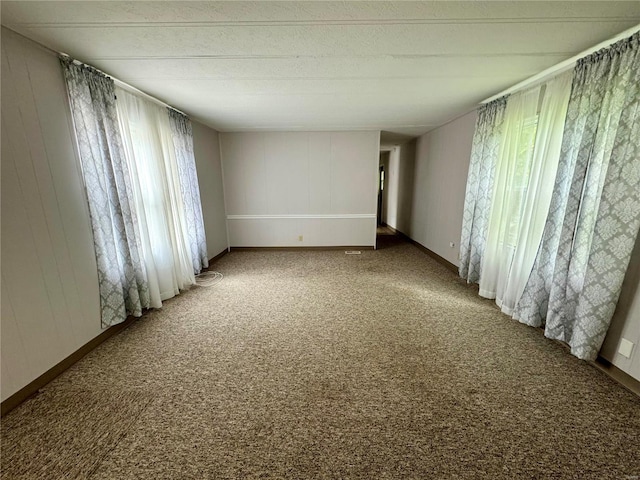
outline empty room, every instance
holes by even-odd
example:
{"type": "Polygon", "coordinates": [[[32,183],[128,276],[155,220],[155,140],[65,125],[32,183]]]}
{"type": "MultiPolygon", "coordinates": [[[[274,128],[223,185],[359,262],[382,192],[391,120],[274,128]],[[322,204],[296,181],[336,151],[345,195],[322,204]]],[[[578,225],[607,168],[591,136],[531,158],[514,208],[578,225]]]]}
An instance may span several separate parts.
{"type": "Polygon", "coordinates": [[[1,361],[0,478],[5,479],[573,479],[639,479],[640,471],[640,2],[636,1],[34,1],[1,1],[1,361]]]}

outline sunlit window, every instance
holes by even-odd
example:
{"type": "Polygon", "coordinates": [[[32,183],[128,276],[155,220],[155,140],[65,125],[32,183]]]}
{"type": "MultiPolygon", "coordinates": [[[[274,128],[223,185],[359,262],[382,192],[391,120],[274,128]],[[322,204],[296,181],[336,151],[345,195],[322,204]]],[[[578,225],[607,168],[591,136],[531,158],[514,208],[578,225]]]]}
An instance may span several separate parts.
{"type": "Polygon", "coordinates": [[[524,119],[523,125],[519,128],[520,132],[518,143],[518,150],[513,166],[514,170],[512,178],[513,180],[508,186],[508,192],[513,200],[511,204],[511,211],[508,212],[509,217],[509,221],[504,239],[506,245],[514,247],[517,243],[519,229],[522,218],[522,212],[529,182],[531,167],[538,122],[538,115],[524,119]]]}

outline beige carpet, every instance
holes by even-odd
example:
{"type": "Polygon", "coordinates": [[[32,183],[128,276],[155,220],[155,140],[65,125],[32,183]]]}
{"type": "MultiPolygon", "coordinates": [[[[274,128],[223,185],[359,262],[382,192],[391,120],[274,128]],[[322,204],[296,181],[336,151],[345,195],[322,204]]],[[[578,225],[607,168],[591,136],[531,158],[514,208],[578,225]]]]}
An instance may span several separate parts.
{"type": "Polygon", "coordinates": [[[232,252],[214,266],[226,276],[216,287],[191,289],[103,345],[2,421],[2,478],[180,479],[229,478],[523,478],[630,479],[640,475],[640,399],[535,330],[509,319],[452,274],[412,246],[388,238],[379,250],[349,256],[340,251],[266,252],[232,252]]]}

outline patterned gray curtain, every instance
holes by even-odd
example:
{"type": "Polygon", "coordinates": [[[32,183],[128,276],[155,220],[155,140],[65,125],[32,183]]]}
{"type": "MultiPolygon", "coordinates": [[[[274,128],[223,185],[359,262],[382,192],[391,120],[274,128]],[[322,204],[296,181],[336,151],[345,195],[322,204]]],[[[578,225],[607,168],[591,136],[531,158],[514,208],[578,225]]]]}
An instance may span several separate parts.
{"type": "Polygon", "coordinates": [[[183,202],[185,209],[185,215],[187,222],[187,231],[193,266],[195,275],[199,273],[208,266],[207,248],[199,188],[193,146],[193,135],[191,122],[188,117],[174,110],[169,108],[168,113],[172,132],[183,202]]]}
{"type": "Polygon", "coordinates": [[[89,207],[96,255],[101,305],[101,323],[104,328],[124,321],[129,313],[140,317],[143,308],[149,307],[149,293],[146,275],[141,256],[140,240],[133,202],[131,185],[116,114],[114,81],[89,66],[75,64],[70,58],[62,57],[61,62],[67,86],[89,207]]]}
{"type": "Polygon", "coordinates": [[[493,188],[495,168],[498,155],[507,97],[504,96],[479,108],[473,141],[464,205],[462,232],[460,244],[460,261],[459,274],[469,282],[475,283],[479,282],[482,258],[486,239],[493,188]]]}
{"type": "Polygon", "coordinates": [[[640,224],[640,33],[630,37],[579,61],[576,67],[565,127],[559,167],[542,243],[523,295],[514,312],[514,318],[533,326],[545,325],[545,336],[569,343],[573,354],[582,359],[593,360],[597,356],[613,315],[640,224]]]}

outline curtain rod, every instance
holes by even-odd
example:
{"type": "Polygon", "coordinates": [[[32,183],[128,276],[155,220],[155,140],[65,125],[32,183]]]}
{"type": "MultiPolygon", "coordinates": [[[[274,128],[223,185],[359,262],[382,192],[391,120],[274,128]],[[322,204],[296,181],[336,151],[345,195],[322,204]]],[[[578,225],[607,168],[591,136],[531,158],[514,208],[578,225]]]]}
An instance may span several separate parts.
{"type": "Polygon", "coordinates": [[[61,52],[57,52],[45,46],[42,47],[58,55],[62,55],[67,57],[75,63],[83,65],[87,65],[103,74],[104,75],[112,79],[117,86],[137,95],[141,96],[155,103],[178,112],[188,117],[188,115],[175,107],[164,102],[123,81],[120,80],[98,68],[92,65],[85,63],[66,53],[61,52]]]}
{"type": "Polygon", "coordinates": [[[573,68],[578,60],[599,50],[610,46],[618,41],[631,36],[640,30],[640,24],[635,26],[622,32],[617,35],[590,48],[564,61],[546,69],[539,73],[532,76],[527,79],[516,84],[480,102],[482,104],[488,103],[505,95],[510,94],[522,89],[542,82],[550,77],[560,74],[573,68]]]}
{"type": "Polygon", "coordinates": [[[173,106],[166,103],[126,83],[112,76],[107,74],[107,75],[113,79],[116,85],[135,94],[142,96],[160,105],[170,109],[176,111],[185,116],[190,117],[186,113],[173,106]]]}
{"type": "Polygon", "coordinates": [[[11,32],[32,42],[44,51],[51,53],[57,56],[64,55],[71,59],[77,63],[88,65],[114,80],[117,85],[132,92],[140,95],[160,105],[174,110],[190,118],[189,115],[173,106],[166,103],[118,79],[98,68],[92,65],[85,63],[66,53],[57,51],[14,30],[2,24],[2,28],[6,28],[11,31],[11,32]]]}

